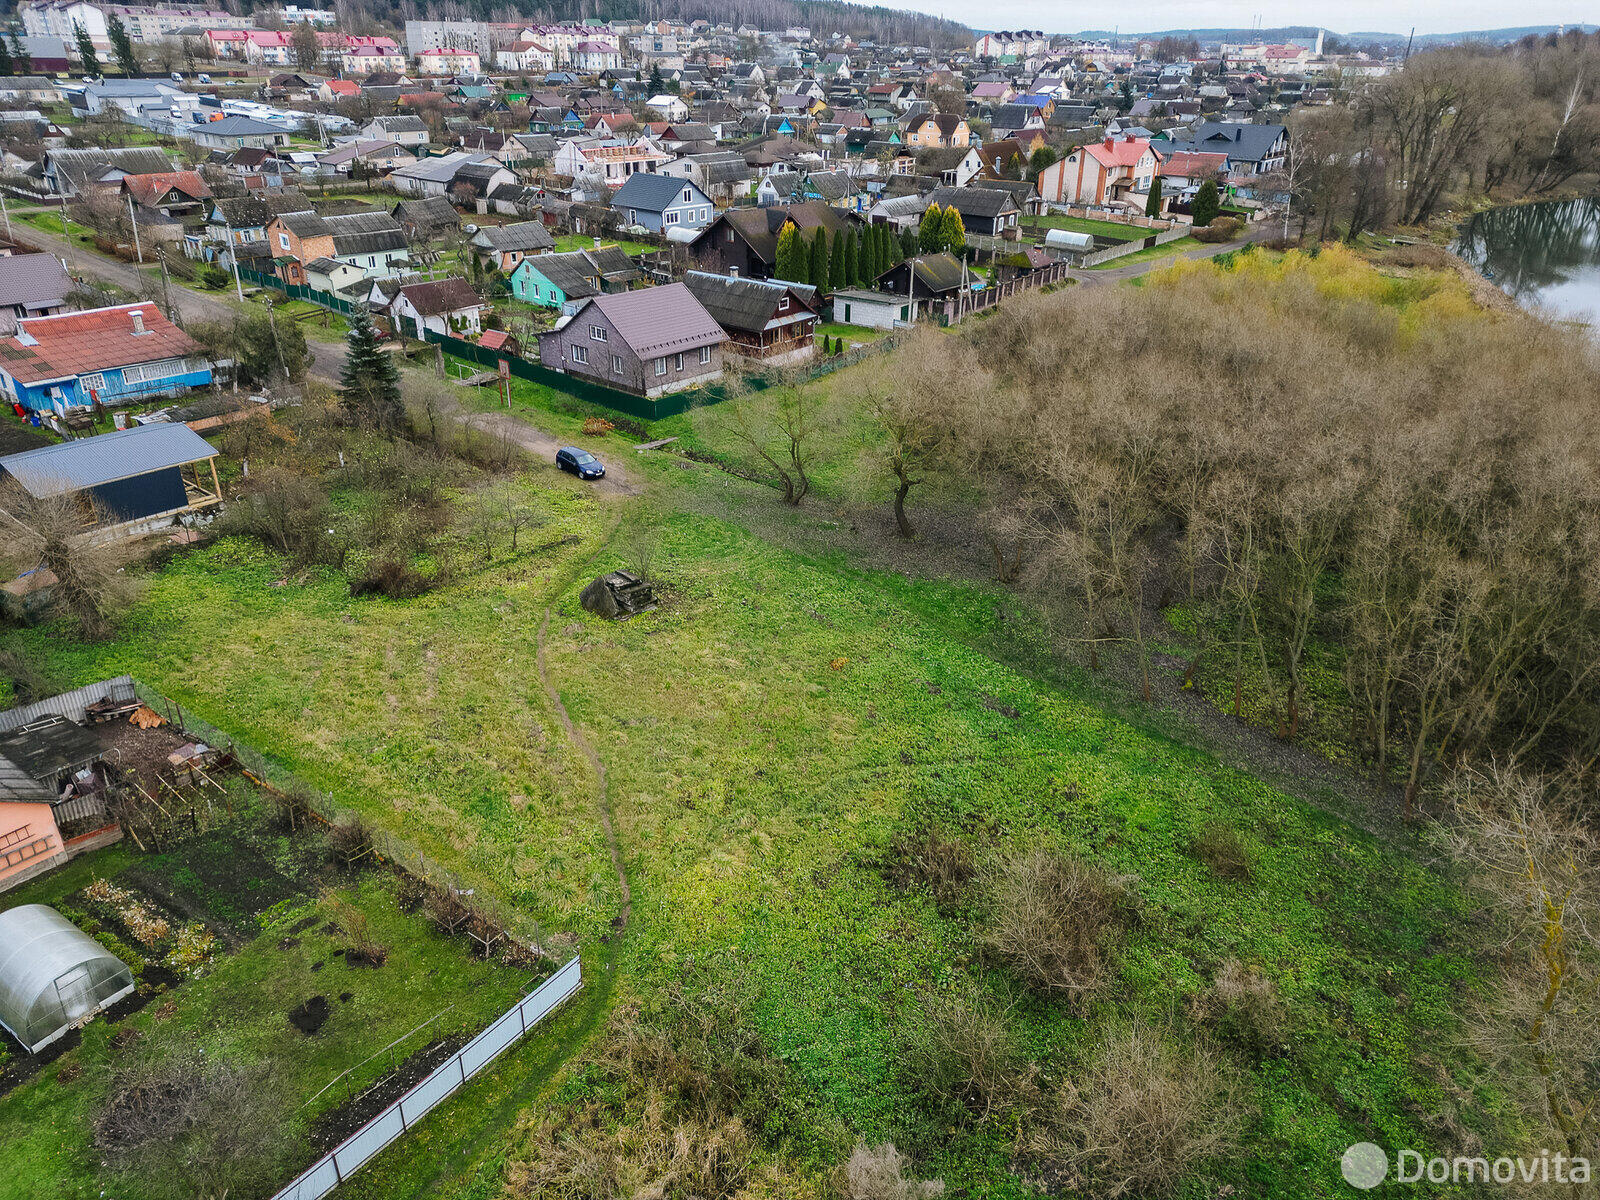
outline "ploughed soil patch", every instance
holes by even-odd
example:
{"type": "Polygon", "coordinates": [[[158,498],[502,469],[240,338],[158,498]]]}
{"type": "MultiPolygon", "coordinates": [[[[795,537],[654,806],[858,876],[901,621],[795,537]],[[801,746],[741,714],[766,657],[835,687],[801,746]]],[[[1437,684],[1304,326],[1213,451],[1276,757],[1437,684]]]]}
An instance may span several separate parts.
{"type": "Polygon", "coordinates": [[[301,1032],[309,1036],[316,1033],[325,1022],[330,1012],[330,1006],[326,998],[319,994],[311,997],[288,1013],[288,1020],[301,1032]]]}
{"type": "Polygon", "coordinates": [[[0,1097],[30,1079],[65,1053],[77,1047],[81,1042],[81,1032],[77,1029],[73,1029],[35,1055],[30,1054],[8,1033],[0,1030],[0,1042],[10,1054],[0,1071],[0,1097]]]}
{"type": "Polygon", "coordinates": [[[122,879],[157,899],[163,906],[187,919],[202,919],[236,949],[259,932],[257,916],[279,902],[306,895],[306,883],[286,877],[253,843],[226,829],[188,839],[126,871],[122,879]]]}
{"type": "Polygon", "coordinates": [[[312,1123],[311,1142],[321,1153],[334,1148],[416,1085],[468,1041],[467,1035],[455,1034],[437,1041],[411,1055],[393,1072],[339,1107],[321,1115],[312,1123]]]}

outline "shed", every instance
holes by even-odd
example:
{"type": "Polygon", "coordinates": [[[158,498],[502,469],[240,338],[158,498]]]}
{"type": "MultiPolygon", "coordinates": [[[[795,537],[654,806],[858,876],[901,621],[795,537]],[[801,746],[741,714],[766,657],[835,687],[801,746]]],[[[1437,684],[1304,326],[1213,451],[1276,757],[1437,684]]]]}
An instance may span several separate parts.
{"type": "Polygon", "coordinates": [[[218,504],[222,498],[213,463],[218,451],[183,424],[153,423],[43,447],[0,458],[0,476],[8,476],[37,499],[58,495],[77,495],[87,503],[98,523],[121,522],[183,512],[218,504]],[[198,466],[210,464],[211,488],[206,490],[198,466]],[[184,467],[191,467],[192,479],[184,477],[184,467]]]}
{"type": "Polygon", "coordinates": [[[0,1024],[33,1054],[63,1036],[74,1025],[132,993],[136,984],[128,967],[50,906],[24,905],[0,913],[0,1024]]]}

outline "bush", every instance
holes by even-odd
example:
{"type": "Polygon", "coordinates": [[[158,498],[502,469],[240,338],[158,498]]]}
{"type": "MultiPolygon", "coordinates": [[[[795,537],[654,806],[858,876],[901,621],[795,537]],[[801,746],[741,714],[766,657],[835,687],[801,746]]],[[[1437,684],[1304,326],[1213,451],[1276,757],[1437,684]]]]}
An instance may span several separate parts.
{"type": "Polygon", "coordinates": [[[1079,858],[1037,847],[1020,859],[990,870],[984,884],[990,914],[981,938],[988,950],[1038,992],[1064,995],[1081,1005],[1106,983],[1110,952],[1134,913],[1123,881],[1079,858]]]}
{"type": "Polygon", "coordinates": [[[966,897],[978,870],[970,848],[961,838],[948,837],[933,827],[900,833],[888,849],[885,875],[894,885],[904,891],[926,886],[939,906],[957,905],[966,897]]]}
{"type": "Polygon", "coordinates": [[[440,582],[439,577],[426,575],[414,567],[391,558],[385,558],[370,566],[365,573],[350,582],[349,588],[351,597],[380,595],[390,599],[413,599],[434,589],[440,582]]]}
{"type": "Polygon", "coordinates": [[[1019,1057],[1005,1017],[982,993],[974,992],[969,995],[937,998],[930,1003],[925,1019],[917,1025],[906,1048],[904,1063],[908,1086],[933,1100],[942,1109],[957,1108],[980,1118],[1004,1107],[1017,1090],[1019,1057]]]}
{"type": "Polygon", "coordinates": [[[1230,959],[1219,969],[1211,987],[1191,1000],[1191,1009],[1195,1019],[1211,1026],[1220,1037],[1258,1055],[1272,1052],[1282,1046],[1285,1030],[1285,1018],[1274,984],[1236,959],[1230,959]]]}
{"type": "Polygon", "coordinates": [[[944,1194],[945,1187],[942,1181],[922,1181],[905,1177],[905,1160],[892,1143],[886,1142],[876,1147],[857,1146],[844,1166],[842,1191],[849,1200],[931,1200],[944,1194]]]}
{"type": "Polygon", "coordinates": [[[1193,229],[1193,237],[1203,242],[1213,244],[1228,242],[1236,238],[1242,226],[1236,218],[1224,217],[1217,217],[1207,225],[1193,229]]]}
{"type": "Polygon", "coordinates": [[[296,569],[316,563],[342,565],[346,548],[328,537],[329,509],[327,492],[318,482],[274,468],[252,476],[253,488],[228,506],[218,523],[220,533],[251,536],[289,557],[296,569]]]}
{"type": "Polygon", "coordinates": [[[1205,827],[1191,845],[1190,853],[1221,878],[1239,880],[1250,879],[1252,868],[1246,848],[1237,832],[1228,826],[1212,823],[1205,827]]]}
{"type": "Polygon", "coordinates": [[[1206,1161],[1235,1148],[1247,1112],[1238,1075],[1220,1055],[1205,1047],[1186,1048],[1158,1030],[1134,1025],[1107,1038],[1079,1084],[1066,1083],[1048,1097],[1022,1136],[1022,1148],[1047,1166],[1070,1173],[1072,1189],[1110,1200],[1126,1195],[1165,1196],[1206,1161]]]}

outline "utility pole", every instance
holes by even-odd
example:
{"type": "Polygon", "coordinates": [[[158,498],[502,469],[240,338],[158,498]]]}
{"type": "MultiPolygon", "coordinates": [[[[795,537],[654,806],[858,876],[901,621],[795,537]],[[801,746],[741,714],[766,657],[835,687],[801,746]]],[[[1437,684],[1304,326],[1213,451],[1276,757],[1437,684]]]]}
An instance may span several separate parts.
{"type": "Polygon", "coordinates": [[[0,189],[0,216],[3,216],[5,224],[6,236],[8,240],[12,237],[11,222],[10,224],[9,215],[5,202],[3,189],[0,189]]]}
{"type": "Polygon", "coordinates": [[[238,298],[242,304],[244,300],[237,261],[238,256],[237,252],[238,248],[231,227],[231,221],[225,216],[225,226],[228,242],[228,252],[238,298]]]}
{"type": "Polygon", "coordinates": [[[129,211],[138,262],[142,265],[143,261],[137,226],[137,222],[133,198],[130,192],[128,200],[129,211]]]}

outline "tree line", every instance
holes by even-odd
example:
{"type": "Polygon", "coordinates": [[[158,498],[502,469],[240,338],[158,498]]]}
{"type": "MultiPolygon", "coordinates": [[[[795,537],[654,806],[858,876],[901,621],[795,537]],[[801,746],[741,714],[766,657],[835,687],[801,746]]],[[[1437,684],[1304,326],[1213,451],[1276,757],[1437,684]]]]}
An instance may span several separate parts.
{"type": "Polygon", "coordinates": [[[1302,223],[1321,237],[1348,236],[1390,225],[1422,224],[1440,213],[1459,192],[1507,191],[1518,196],[1547,195],[1577,179],[1600,173],[1600,35],[1572,32],[1497,49],[1475,44],[1432,50],[1413,56],[1402,68],[1351,93],[1348,104],[1298,109],[1291,118],[1292,174],[1285,182],[1302,205],[1302,223]]]}
{"type": "Polygon", "coordinates": [[[868,390],[883,420],[901,530],[912,532],[903,507],[913,488],[944,474],[981,496],[976,525],[992,550],[997,576],[1036,588],[1092,668],[1114,654],[1152,695],[1152,650],[1165,610],[1181,614],[1194,646],[1185,683],[1212,687],[1215,701],[1241,715],[1249,702],[1282,740],[1304,740],[1311,720],[1401,792],[1408,816],[1422,788],[1461,762],[1499,756],[1592,781],[1600,747],[1600,420],[1581,398],[1597,394],[1600,366],[1591,347],[1533,318],[1485,316],[1457,282],[1395,284],[1339,249],[1221,272],[1197,266],[1132,289],[1016,298],[962,339],[928,331],[868,390]]]}
{"type": "Polygon", "coordinates": [[[778,279],[814,286],[822,293],[853,286],[867,287],[879,276],[900,262],[905,256],[900,241],[885,224],[843,229],[830,237],[826,229],[820,226],[808,236],[789,220],[779,233],[775,261],[775,274],[778,279]]]}

